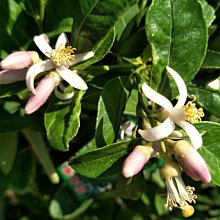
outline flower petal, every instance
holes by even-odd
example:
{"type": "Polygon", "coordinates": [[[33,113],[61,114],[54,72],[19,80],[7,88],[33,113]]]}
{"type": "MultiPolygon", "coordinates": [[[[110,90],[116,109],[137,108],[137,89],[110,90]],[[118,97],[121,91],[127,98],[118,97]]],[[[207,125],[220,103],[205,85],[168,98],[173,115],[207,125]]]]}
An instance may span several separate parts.
{"type": "Polygon", "coordinates": [[[30,67],[27,72],[26,77],[26,84],[28,89],[33,93],[35,93],[34,82],[35,77],[40,73],[46,71],[47,71],[54,68],[54,64],[49,60],[45,60],[47,61],[43,61],[35,64],[30,67]]]}
{"type": "Polygon", "coordinates": [[[47,100],[53,91],[56,86],[56,81],[54,78],[49,76],[45,76],[38,84],[36,88],[36,93],[31,95],[25,107],[25,110],[26,114],[31,114],[40,108],[47,100]]]}
{"type": "Polygon", "coordinates": [[[167,70],[170,74],[176,83],[177,87],[178,87],[179,95],[178,101],[176,105],[175,104],[174,108],[178,108],[176,109],[183,107],[185,103],[187,98],[187,89],[185,83],[181,77],[176,71],[171,68],[167,66],[166,68],[167,70]]]}
{"type": "Polygon", "coordinates": [[[138,132],[142,137],[143,138],[148,141],[156,141],[164,138],[171,134],[174,130],[175,129],[175,125],[173,121],[169,116],[164,122],[157,126],[152,128],[152,129],[147,130],[143,130],[139,129],[138,132]]]}
{"type": "Polygon", "coordinates": [[[15,82],[24,81],[26,77],[27,68],[23,68],[25,69],[15,70],[1,70],[0,73],[0,85],[3,84],[10,84],[15,82]]]}
{"type": "Polygon", "coordinates": [[[48,38],[46,34],[42,34],[38,36],[35,36],[33,40],[34,40],[34,41],[37,46],[41,51],[43,53],[49,58],[51,57],[52,48],[51,47],[48,42],[48,38]]]}
{"type": "Polygon", "coordinates": [[[55,96],[59,99],[61,100],[65,100],[70,99],[74,96],[74,92],[69,93],[65,94],[60,92],[59,90],[58,92],[57,86],[54,91],[55,96]]]}
{"type": "Polygon", "coordinates": [[[201,147],[203,142],[202,139],[201,135],[200,134],[196,128],[191,124],[185,121],[177,121],[176,124],[178,125],[185,130],[185,131],[189,137],[194,148],[197,149],[201,147]]]}
{"type": "Polygon", "coordinates": [[[75,58],[72,62],[71,60],[70,66],[71,66],[76,64],[87,60],[94,56],[94,52],[92,51],[88,51],[90,52],[79,53],[81,54],[75,54],[75,58]]]}
{"type": "Polygon", "coordinates": [[[141,170],[148,161],[150,157],[150,152],[151,148],[145,146],[139,145],[134,148],[134,149],[125,160],[123,164],[122,172],[124,176],[124,177],[129,178],[127,177],[132,177],[141,171],[141,170]]]}
{"type": "Polygon", "coordinates": [[[86,82],[78,75],[76,70],[72,71],[67,68],[63,67],[61,67],[56,69],[57,71],[64,80],[68,82],[71,86],[77,89],[86,90],[87,90],[88,87],[87,86],[86,82]]]}
{"type": "Polygon", "coordinates": [[[142,88],[142,90],[145,96],[152,101],[156,103],[164,108],[168,111],[171,112],[173,108],[172,103],[164,96],[154,90],[145,83],[143,83],[142,88]]]}
{"type": "Polygon", "coordinates": [[[55,50],[62,49],[60,48],[65,48],[66,45],[68,41],[68,39],[65,33],[61,33],[58,38],[55,46],[55,50]]]}

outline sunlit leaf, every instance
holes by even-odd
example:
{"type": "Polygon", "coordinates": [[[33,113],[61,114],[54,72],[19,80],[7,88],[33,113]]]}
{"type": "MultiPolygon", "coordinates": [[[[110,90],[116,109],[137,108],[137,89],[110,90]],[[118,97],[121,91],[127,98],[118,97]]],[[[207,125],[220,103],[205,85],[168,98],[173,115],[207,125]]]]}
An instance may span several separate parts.
{"type": "Polygon", "coordinates": [[[69,149],[69,141],[77,134],[80,124],[81,103],[81,99],[84,93],[84,91],[79,91],[74,97],[72,101],[73,102],[68,101],[65,103],[66,102],[57,103],[57,100],[53,99],[44,117],[45,126],[47,134],[48,139],[51,145],[55,148],[59,150],[65,151],[69,149]]]}
{"type": "Polygon", "coordinates": [[[100,97],[98,105],[98,112],[96,124],[96,135],[95,133],[97,147],[101,147],[110,144],[114,143],[114,141],[118,138],[118,134],[121,122],[127,99],[128,99],[130,83],[127,77],[119,77],[111,80],[105,85],[100,97]]]}

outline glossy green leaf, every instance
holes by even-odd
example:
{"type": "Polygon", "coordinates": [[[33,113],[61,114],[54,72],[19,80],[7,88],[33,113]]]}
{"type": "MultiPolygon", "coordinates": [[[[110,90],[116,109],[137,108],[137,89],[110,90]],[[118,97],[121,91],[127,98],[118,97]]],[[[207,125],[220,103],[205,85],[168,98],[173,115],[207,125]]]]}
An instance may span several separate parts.
{"type": "Polygon", "coordinates": [[[206,0],[199,0],[200,3],[202,7],[204,15],[204,19],[205,17],[207,27],[209,27],[212,23],[215,18],[215,12],[213,8],[211,8],[213,7],[209,5],[206,0]]]}
{"type": "Polygon", "coordinates": [[[62,32],[71,32],[71,30],[73,22],[73,16],[75,13],[76,5],[78,1],[72,0],[49,0],[46,6],[45,11],[45,16],[44,20],[45,25],[45,29],[44,31],[51,37],[61,33],[62,32]]]}
{"type": "Polygon", "coordinates": [[[115,29],[112,29],[92,48],[92,50],[95,54],[94,57],[93,57],[90,59],[81,64],[73,66],[76,68],[74,69],[84,69],[88,67],[94,63],[95,63],[102,59],[110,50],[114,42],[115,36],[115,29]]]}
{"type": "Polygon", "coordinates": [[[96,133],[95,135],[97,147],[101,147],[110,144],[114,143],[118,137],[118,134],[121,122],[122,117],[129,94],[130,87],[130,83],[127,77],[117,77],[117,78],[110,80],[104,87],[99,100],[98,107],[98,112],[96,124],[96,133]]]}
{"type": "Polygon", "coordinates": [[[134,6],[138,0],[118,0],[117,3],[112,0],[107,0],[103,1],[99,0],[85,0],[80,2],[76,6],[77,9],[74,15],[74,20],[72,32],[72,40],[73,44],[79,51],[91,49],[92,45],[98,41],[110,31],[110,29],[115,28],[116,34],[121,34],[124,29],[129,21],[133,18],[137,11],[137,7],[134,6]]]}
{"type": "Polygon", "coordinates": [[[8,0],[1,0],[0,3],[0,12],[1,16],[0,21],[0,36],[1,34],[0,43],[1,47],[0,48],[0,56],[2,59],[4,55],[11,52],[11,51],[18,50],[24,50],[30,42],[30,38],[26,29],[27,23],[27,21],[20,5],[14,0],[6,1],[8,0]]]}
{"type": "MultiPolygon", "coordinates": [[[[95,178],[100,176],[108,169],[117,161],[125,155],[139,143],[140,143],[140,139],[135,139],[133,140],[125,141],[106,146],[89,152],[83,155],[73,158],[73,160],[70,164],[73,168],[75,170],[82,175],[92,178],[95,178]]],[[[117,165],[117,173],[121,171],[117,165]]]]}
{"type": "Polygon", "coordinates": [[[191,87],[192,86],[188,87],[188,93],[191,94],[195,95],[197,99],[197,103],[203,108],[212,114],[218,117],[220,117],[220,92],[218,91],[211,91],[205,88],[191,87]]]}
{"type": "Polygon", "coordinates": [[[56,149],[60,150],[65,151],[69,149],[69,141],[73,139],[73,137],[77,134],[80,124],[81,102],[82,97],[84,93],[84,91],[79,91],[74,97],[71,103],[69,102],[71,101],[63,102],[58,102],[57,104],[57,100],[53,99],[47,111],[44,116],[44,120],[47,136],[48,139],[51,145],[56,149]]]}
{"type": "Polygon", "coordinates": [[[200,153],[207,163],[210,169],[210,170],[212,177],[212,182],[215,184],[220,186],[220,177],[219,173],[220,169],[220,144],[219,146],[220,140],[220,134],[219,136],[220,130],[220,124],[215,123],[211,122],[202,122],[196,125],[196,126],[198,130],[202,133],[204,133],[203,138],[203,146],[199,150],[200,153]]]}
{"type": "Polygon", "coordinates": [[[152,58],[153,63],[150,78],[150,84],[155,88],[157,88],[161,81],[161,77],[164,67],[168,65],[177,71],[183,78],[187,85],[192,80],[199,69],[203,61],[207,47],[208,33],[208,29],[204,15],[203,9],[201,5],[198,1],[192,0],[184,1],[186,0],[154,0],[151,5],[147,13],[146,20],[146,32],[152,48],[152,58]]]}
{"type": "Polygon", "coordinates": [[[217,51],[207,50],[207,52],[204,60],[202,66],[203,69],[220,69],[220,52],[217,51]]]}
{"type": "Polygon", "coordinates": [[[7,175],[8,174],[9,174],[13,167],[16,154],[17,151],[18,139],[17,133],[13,132],[10,133],[0,134],[0,144],[1,142],[0,149],[0,167],[3,173],[7,175]]]}
{"type": "Polygon", "coordinates": [[[125,114],[131,115],[135,116],[136,114],[136,109],[138,101],[138,91],[136,90],[132,90],[132,91],[126,104],[125,110],[125,114]]]}

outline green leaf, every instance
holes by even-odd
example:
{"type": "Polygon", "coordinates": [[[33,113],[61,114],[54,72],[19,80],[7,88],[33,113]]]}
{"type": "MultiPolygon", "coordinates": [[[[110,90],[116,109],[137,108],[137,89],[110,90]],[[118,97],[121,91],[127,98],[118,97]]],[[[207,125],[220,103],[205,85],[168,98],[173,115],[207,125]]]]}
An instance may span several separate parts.
{"type": "Polygon", "coordinates": [[[142,172],[140,172],[140,173],[131,178],[126,178],[121,175],[118,180],[117,185],[117,190],[116,188],[117,195],[123,198],[128,199],[136,200],[140,198],[144,191],[146,186],[146,182],[145,180],[142,172]]]}
{"type": "Polygon", "coordinates": [[[198,1],[192,0],[184,1],[186,0],[153,0],[146,17],[146,32],[152,48],[152,57],[153,61],[150,79],[150,83],[155,89],[159,86],[161,81],[161,77],[164,67],[168,65],[177,71],[183,78],[187,85],[192,80],[202,64],[206,52],[208,36],[208,29],[204,15],[203,9],[198,1]]]}
{"type": "Polygon", "coordinates": [[[132,90],[132,91],[126,104],[125,110],[125,114],[136,116],[136,108],[138,101],[138,91],[136,90],[132,90]]]}
{"type": "Polygon", "coordinates": [[[204,19],[205,17],[207,27],[209,27],[215,18],[215,10],[206,2],[208,1],[203,0],[199,0],[200,3],[202,7],[204,15],[204,19]]]}
{"type": "Polygon", "coordinates": [[[46,145],[42,134],[40,131],[32,127],[31,127],[23,130],[23,132],[28,141],[32,148],[40,163],[41,164],[52,183],[55,184],[59,183],[59,177],[54,166],[50,156],[46,145]]]}
{"type": "Polygon", "coordinates": [[[71,32],[73,21],[73,15],[75,14],[76,4],[78,4],[77,1],[71,0],[49,0],[46,6],[45,11],[45,17],[44,21],[45,25],[45,32],[47,32],[49,37],[51,37],[61,33],[62,32],[71,32]]]}
{"type": "MultiPolygon", "coordinates": [[[[141,142],[138,138],[133,140],[125,141],[106,146],[89,152],[83,155],[73,158],[73,160],[70,164],[74,170],[82,175],[92,178],[96,178],[100,176],[108,169],[115,164],[116,160],[117,161],[124,156],[132,149],[141,142]]],[[[116,173],[120,172],[118,165],[116,169],[116,173]]]]}
{"type": "Polygon", "coordinates": [[[81,102],[82,97],[84,93],[84,91],[79,91],[74,97],[71,103],[67,102],[58,102],[57,104],[57,100],[53,99],[47,111],[44,116],[44,120],[47,136],[48,139],[51,145],[56,149],[60,150],[65,151],[69,149],[69,141],[73,139],[73,137],[77,134],[80,124],[81,102]]]}
{"type": "Polygon", "coordinates": [[[72,40],[73,44],[79,51],[83,50],[85,51],[90,49],[92,45],[98,41],[104,36],[113,28],[115,28],[116,34],[120,35],[126,26],[129,21],[134,17],[138,9],[134,6],[138,0],[118,0],[117,3],[112,0],[107,0],[103,1],[99,0],[84,0],[75,5],[76,9],[76,13],[74,15],[74,21],[72,31],[72,40]]]}
{"type": "Polygon", "coordinates": [[[189,87],[188,88],[188,93],[191,94],[195,95],[197,99],[197,103],[203,108],[212,114],[218,117],[220,117],[220,95],[219,91],[211,91],[205,88],[199,88],[191,86],[189,87]]]}
{"type": "Polygon", "coordinates": [[[56,193],[54,197],[51,201],[49,205],[49,210],[50,216],[54,219],[70,220],[74,219],[83,213],[90,207],[93,202],[93,199],[87,199],[81,203],[80,203],[71,191],[66,187],[61,187],[56,193]]]}
{"type": "Polygon", "coordinates": [[[0,98],[11,96],[18,93],[19,92],[25,89],[26,87],[24,82],[17,82],[19,83],[15,83],[6,85],[0,85],[0,98]]]}
{"type": "Polygon", "coordinates": [[[0,134],[0,144],[1,142],[0,151],[0,167],[3,173],[7,175],[8,174],[9,174],[13,167],[16,154],[17,150],[18,138],[17,133],[13,132],[14,133],[10,133],[0,134]]]}
{"type": "MultiPolygon", "coordinates": [[[[7,189],[10,182],[10,177],[12,176],[8,175],[4,175],[2,171],[0,169],[0,177],[1,181],[0,188],[0,198],[4,198],[5,192],[7,189]]],[[[0,216],[1,218],[1,214],[0,216]]]]}
{"type": "Polygon", "coordinates": [[[30,0],[32,1],[26,0],[16,0],[25,12],[33,17],[37,18],[35,17],[39,16],[39,0],[30,0]]]}
{"type": "Polygon", "coordinates": [[[219,173],[220,169],[220,144],[219,146],[220,140],[220,134],[219,136],[220,130],[220,124],[211,122],[201,122],[196,125],[196,127],[199,131],[201,133],[205,133],[203,136],[203,146],[199,150],[200,153],[207,163],[210,169],[210,170],[212,177],[212,182],[215,184],[220,186],[220,177],[219,173]]]}
{"type": "Polygon", "coordinates": [[[114,143],[118,137],[118,134],[121,122],[122,117],[128,97],[129,96],[130,84],[128,77],[118,77],[109,81],[104,87],[99,100],[98,107],[98,112],[96,124],[96,133],[95,135],[97,147],[101,147],[110,144],[114,143]]]}
{"type": "MultiPolygon", "coordinates": [[[[33,122],[34,124],[34,117],[29,115],[24,115],[23,109],[20,109],[18,112],[15,108],[14,111],[17,111],[15,112],[9,112],[9,109],[6,109],[7,106],[6,105],[8,102],[3,103],[5,104],[3,108],[1,106],[0,109],[0,113],[1,117],[0,124],[0,133],[18,131],[24,128],[30,126],[33,122]]],[[[12,108],[11,111],[13,111],[13,110],[12,108]]]]}
{"type": "Polygon", "coordinates": [[[5,54],[15,50],[22,50],[26,49],[31,39],[27,31],[27,24],[28,20],[25,18],[25,14],[22,10],[21,6],[14,0],[1,0],[0,3],[0,15],[1,13],[0,22],[0,36],[1,34],[0,43],[1,46],[0,51],[0,56],[2,59],[5,54]]]}
{"type": "Polygon", "coordinates": [[[33,185],[36,172],[36,162],[31,151],[25,151],[23,152],[18,154],[16,158],[15,165],[11,175],[10,186],[16,193],[20,194],[24,194],[31,191],[33,185]]]}
{"type": "Polygon", "coordinates": [[[161,216],[167,213],[167,211],[164,207],[164,205],[166,202],[165,198],[163,197],[159,194],[155,194],[155,202],[154,200],[155,207],[159,216],[161,216]]]}
{"type": "Polygon", "coordinates": [[[94,63],[98,62],[100,60],[108,53],[112,46],[114,42],[115,36],[115,29],[111,29],[96,45],[92,48],[92,50],[95,54],[94,57],[93,57],[90,59],[81,64],[77,65],[76,65],[72,68],[77,69],[84,69],[88,67],[94,63]]]}
{"type": "Polygon", "coordinates": [[[204,60],[202,66],[203,69],[220,69],[220,52],[217,51],[207,50],[207,52],[204,60]]]}

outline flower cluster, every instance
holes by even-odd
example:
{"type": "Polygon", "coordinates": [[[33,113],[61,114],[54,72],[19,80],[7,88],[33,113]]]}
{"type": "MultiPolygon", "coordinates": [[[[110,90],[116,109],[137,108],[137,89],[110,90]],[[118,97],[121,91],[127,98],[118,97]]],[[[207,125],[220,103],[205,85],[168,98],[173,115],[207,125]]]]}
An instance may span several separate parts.
{"type": "Polygon", "coordinates": [[[143,168],[150,158],[159,154],[164,160],[164,165],[161,171],[161,176],[165,181],[167,189],[167,200],[165,206],[166,209],[171,211],[175,207],[180,208],[184,217],[189,217],[194,213],[194,209],[190,203],[194,203],[197,197],[194,193],[194,187],[184,185],[181,175],[182,170],[190,177],[194,180],[206,183],[211,182],[211,176],[207,164],[198,152],[197,149],[202,146],[202,138],[199,132],[191,123],[200,122],[204,114],[201,108],[197,109],[195,105],[196,97],[185,105],[187,98],[187,91],[185,83],[179,74],[170,67],[166,67],[167,71],[176,83],[179,93],[179,97],[177,102],[174,106],[166,97],[158,93],[145,83],[142,86],[143,93],[150,101],[156,103],[163,108],[155,114],[149,115],[146,117],[152,117],[157,114],[156,118],[151,118],[156,126],[152,127],[148,122],[144,130],[139,129],[138,132],[145,141],[147,141],[146,144],[136,146],[124,162],[122,172],[125,177],[131,177],[137,174],[143,168]],[[183,136],[182,132],[176,130],[176,124],[185,131],[188,137],[183,136]],[[188,140],[189,137],[190,143],[188,140]]]}
{"type": "Polygon", "coordinates": [[[63,32],[58,38],[53,50],[49,44],[49,40],[46,34],[42,34],[34,37],[34,41],[37,46],[40,50],[48,59],[43,61],[39,57],[38,53],[34,51],[23,51],[15,52],[11,54],[3,60],[1,61],[0,65],[1,69],[3,69],[0,73],[0,84],[7,84],[25,80],[28,90],[32,92],[32,94],[29,99],[25,107],[25,111],[27,114],[31,114],[40,108],[46,101],[50,95],[53,91],[58,98],[62,100],[73,98],[74,92],[68,93],[66,94],[60,91],[64,91],[65,87],[62,81],[66,81],[71,87],[82,90],[87,90],[87,85],[85,81],[80,77],[77,70],[70,70],[69,67],[89,59],[94,56],[94,52],[92,51],[82,53],[78,54],[73,54],[76,49],[68,45],[68,38],[63,32]],[[35,90],[34,83],[35,77],[42,73],[47,73],[40,81],[35,90]]]}

